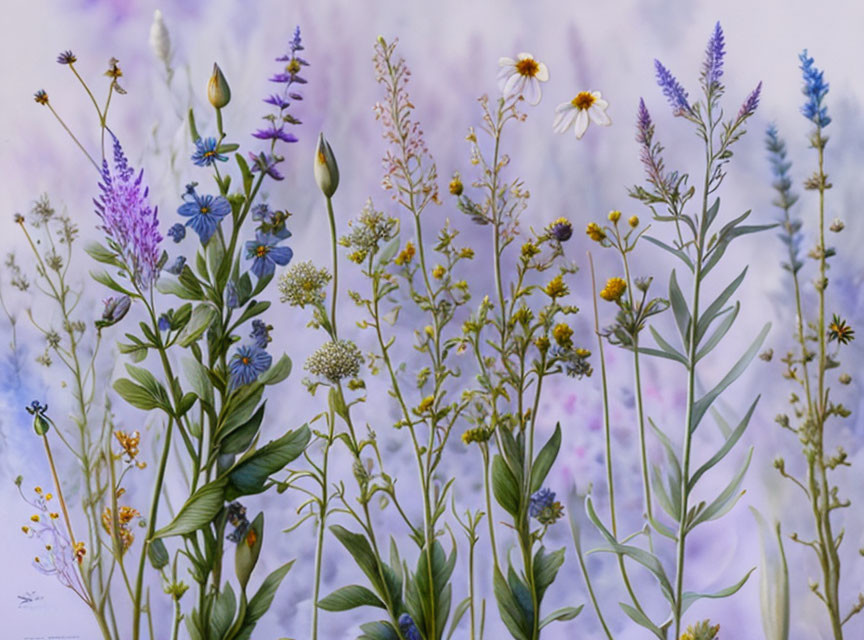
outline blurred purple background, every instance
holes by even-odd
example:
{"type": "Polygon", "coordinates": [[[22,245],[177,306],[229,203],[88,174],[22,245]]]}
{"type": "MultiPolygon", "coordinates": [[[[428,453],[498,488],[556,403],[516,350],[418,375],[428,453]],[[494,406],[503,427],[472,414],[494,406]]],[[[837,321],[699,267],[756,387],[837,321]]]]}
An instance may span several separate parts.
{"type": "MultiPolygon", "coordinates": [[[[453,169],[472,175],[464,133],[479,122],[478,95],[496,94],[497,58],[528,50],[548,65],[551,75],[539,107],[526,107],[528,121],[509,130],[505,142],[512,174],[523,177],[532,196],[522,223],[539,228],[562,214],[573,220],[577,231],[566,250],[581,267],[570,298],[584,310],[574,322],[580,342],[592,348],[587,250],[592,248],[581,230],[613,208],[648,219],[649,211],[627,197],[626,187],[642,180],[633,125],[638,98],[645,97],[672,167],[701,171],[702,157],[693,131],[671,115],[653,77],[653,58],[660,58],[694,94],[704,46],[716,19],[721,21],[727,37],[726,110],[732,113],[760,79],[764,82],[762,103],[737,151],[720,195],[726,220],[750,208],[757,222],[771,222],[776,215],[762,140],[767,123],[775,122],[788,142],[797,184],[813,170],[807,123],[798,111],[801,98],[797,54],[806,46],[831,85],[827,170],[835,187],[829,194],[828,219],[843,218],[848,229],[834,239],[840,257],[832,264],[829,307],[860,327],[863,226],[856,224],[864,141],[861,119],[864,5],[848,0],[820,10],[801,0],[721,3],[630,0],[617,3],[505,2],[278,2],[97,0],[6,4],[0,29],[2,181],[1,253],[16,251],[23,265],[28,254],[11,216],[45,192],[78,223],[85,237],[95,237],[95,174],[32,93],[41,87],[85,144],[95,149],[98,127],[90,105],[68,70],[53,61],[59,50],[73,49],[81,72],[99,88],[108,57],[119,58],[128,95],[115,97],[110,122],[135,166],[143,166],[165,230],[173,223],[184,183],[205,176],[187,160],[191,151],[184,115],[190,103],[199,114],[199,127],[212,129],[204,90],[214,60],[229,78],[233,98],[224,120],[231,139],[256,148],[249,136],[266,110],[260,101],[296,24],[301,26],[309,67],[297,132],[300,141],[287,152],[286,179],[269,189],[270,202],[290,209],[295,259],[328,263],[327,220],[310,168],[316,136],[324,130],[338,158],[343,181],[334,202],[343,230],[370,195],[381,209],[396,212],[380,185],[380,159],[384,146],[371,106],[381,97],[370,63],[375,36],[400,37],[399,51],[413,71],[410,92],[440,174],[442,190],[453,169]],[[610,104],[611,128],[591,127],[583,140],[552,134],[553,107],[587,89],[601,91],[610,104]],[[174,76],[170,84],[148,43],[153,11],[161,8],[171,36],[174,76]]],[[[791,391],[777,360],[789,348],[793,316],[780,242],[770,233],[738,240],[707,287],[716,293],[747,263],[750,274],[739,292],[744,304],[737,326],[702,371],[706,385],[717,380],[767,320],[775,324],[766,344],[776,350],[773,363],[758,361],[723,398],[722,411],[735,420],[758,392],[763,398],[740,447],[704,487],[717,493],[749,446],[756,447],[743,498],[730,516],[697,530],[691,538],[686,578],[691,589],[705,592],[730,585],[759,561],[757,529],[747,504],[809,537],[807,506],[775,473],[770,461],[782,454],[790,467],[800,468],[797,442],[773,423],[791,391]]],[[[24,375],[17,379],[4,370],[0,402],[0,498],[5,515],[0,535],[7,578],[0,590],[5,637],[97,637],[76,597],[32,570],[33,543],[19,533],[28,514],[11,481],[23,473],[26,487],[48,481],[47,469],[22,407],[34,397],[46,398],[58,417],[67,406],[56,365],[48,371],[33,361],[43,348],[23,313],[32,298],[12,295],[3,274],[3,289],[18,310],[24,375]],[[36,606],[19,607],[17,596],[33,590],[45,596],[36,606]]],[[[602,509],[606,502],[598,376],[581,382],[562,377],[549,386],[542,407],[542,434],[562,423],[565,445],[548,484],[561,496],[594,483],[602,509]]],[[[297,496],[272,494],[249,501],[250,512],[263,507],[267,520],[266,568],[297,558],[270,611],[253,634],[255,638],[308,638],[313,527],[308,523],[288,536],[280,532],[296,519],[297,496]]],[[[832,422],[831,441],[845,446],[855,467],[837,476],[854,508],[837,515],[845,527],[843,591],[850,607],[864,578],[858,551],[864,542],[859,380],[853,365],[863,355],[855,342],[843,358],[854,381],[837,395],[854,412],[850,420],[832,422]]],[[[273,351],[285,350],[295,362],[294,374],[271,398],[266,438],[311,419],[323,405],[300,385],[303,361],[321,338],[305,328],[308,316],[277,302],[265,318],[275,326],[273,351]]],[[[608,348],[619,508],[635,519],[641,508],[629,356],[608,348]]],[[[721,623],[722,639],[762,637],[757,572],[735,597],[698,602],[687,616],[721,623]]],[[[786,545],[792,574],[792,639],[828,638],[823,608],[806,586],[818,569],[811,554],[791,542],[786,545]]],[[[369,399],[359,418],[376,428],[402,496],[415,489],[414,461],[387,411],[383,381],[369,379],[369,399]]],[[[679,370],[650,362],[644,374],[648,416],[678,434],[685,390],[679,370]]],[[[567,546],[567,561],[543,609],[587,602],[566,521],[549,531],[547,547],[567,546]]],[[[590,563],[605,610],[621,640],[647,637],[616,609],[622,596],[611,559],[597,556],[590,563]]],[[[459,474],[455,490],[459,508],[482,508],[477,454],[453,438],[448,469],[459,474]]],[[[488,238],[444,199],[424,214],[428,229],[453,220],[481,257],[489,255],[488,238]]],[[[357,573],[332,538],[327,549],[324,591],[352,582],[357,573]]],[[[373,611],[322,615],[323,638],[352,638],[373,611]]],[[[652,275],[663,289],[671,266],[665,254],[645,243],[635,258],[635,274],[652,275]]],[[[576,621],[548,626],[543,638],[601,637],[588,605],[576,621]]],[[[477,573],[487,604],[487,637],[504,637],[491,592],[484,536],[477,573]]],[[[142,451],[150,454],[149,430],[160,426],[140,412],[117,410],[125,428],[144,432],[142,451]]],[[[76,266],[91,304],[104,294],[86,275],[93,262],[79,254],[76,266]]],[[[415,553],[403,530],[387,510],[378,517],[382,533],[390,528],[409,555],[415,553]]],[[[706,422],[697,439],[697,457],[718,447],[719,432],[706,422]]],[[[813,195],[805,193],[797,210],[810,234],[815,215],[813,195]]],[[[598,277],[618,275],[612,252],[599,252],[598,277]]],[[[149,468],[134,478],[142,511],[151,478],[149,468]]],[[[453,602],[465,597],[465,564],[460,560],[453,602]]],[[[404,323],[400,352],[411,359],[411,323],[404,323]]],[[[847,624],[848,638],[864,637],[864,617],[847,624]]],[[[347,288],[363,286],[359,271],[345,266],[347,288]]],[[[490,283],[482,273],[471,280],[478,301],[490,283]]],[[[639,576],[640,590],[656,590],[649,577],[639,576]]],[[[6,348],[9,324],[0,317],[0,335],[6,348]]],[[[161,588],[154,581],[152,599],[161,600],[161,588]]],[[[586,548],[598,541],[586,528],[586,548]]]]}

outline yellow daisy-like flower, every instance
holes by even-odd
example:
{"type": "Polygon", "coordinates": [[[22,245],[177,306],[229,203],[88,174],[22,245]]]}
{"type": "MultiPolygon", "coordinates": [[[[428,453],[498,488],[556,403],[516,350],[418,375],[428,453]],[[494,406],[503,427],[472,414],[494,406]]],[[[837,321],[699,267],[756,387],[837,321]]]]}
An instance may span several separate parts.
{"type": "Polygon", "coordinates": [[[564,133],[572,127],[577,139],[581,139],[591,122],[601,126],[609,126],[612,122],[606,112],[609,103],[602,98],[600,92],[594,91],[581,91],[570,101],[558,105],[555,110],[556,114],[553,124],[554,131],[558,133],[564,133]]]}
{"type": "Polygon", "coordinates": [[[600,297],[609,302],[618,302],[628,287],[626,283],[621,277],[614,277],[607,280],[606,286],[600,291],[600,297]]]}
{"type": "Polygon", "coordinates": [[[586,229],[586,233],[590,239],[596,242],[600,242],[606,239],[606,234],[600,226],[596,222],[592,222],[587,225],[586,229]]]}
{"type": "Polygon", "coordinates": [[[554,277],[544,288],[544,292],[553,299],[563,297],[569,293],[569,289],[563,279],[562,275],[560,275],[554,277]]]}
{"type": "Polygon", "coordinates": [[[548,81],[549,77],[548,69],[545,64],[535,59],[532,54],[523,52],[518,54],[515,60],[508,57],[500,57],[499,62],[500,69],[498,77],[499,87],[505,98],[521,94],[528,103],[534,105],[538,104],[541,98],[541,90],[540,83],[548,81]]]}

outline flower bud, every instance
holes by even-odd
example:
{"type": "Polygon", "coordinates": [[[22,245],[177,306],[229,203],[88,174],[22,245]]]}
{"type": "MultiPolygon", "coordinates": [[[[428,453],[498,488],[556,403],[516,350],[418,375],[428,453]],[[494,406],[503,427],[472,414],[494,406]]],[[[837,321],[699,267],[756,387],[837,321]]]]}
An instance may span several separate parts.
{"type": "Polygon", "coordinates": [[[217,109],[224,108],[230,101],[231,95],[230,88],[227,81],[218,64],[214,63],[213,71],[208,84],[208,99],[213,107],[217,109]]]}
{"type": "Polygon", "coordinates": [[[111,297],[104,300],[104,308],[101,319],[96,321],[96,327],[100,329],[111,326],[122,320],[129,310],[131,303],[129,296],[124,295],[117,298],[111,297]]]}
{"type": "Polygon", "coordinates": [[[617,224],[621,217],[621,212],[617,210],[612,210],[608,215],[608,219],[611,223],[617,224]]]}
{"type": "Polygon", "coordinates": [[[327,142],[322,133],[320,132],[315,154],[314,169],[314,174],[316,182],[323,193],[327,198],[331,198],[335,193],[338,187],[339,181],[339,173],[338,166],[329,143],[327,142]]]}
{"type": "Polygon", "coordinates": [[[157,9],[154,13],[153,21],[150,30],[149,41],[151,48],[158,59],[164,63],[166,67],[170,64],[171,48],[170,35],[163,19],[162,12],[157,9]]]}

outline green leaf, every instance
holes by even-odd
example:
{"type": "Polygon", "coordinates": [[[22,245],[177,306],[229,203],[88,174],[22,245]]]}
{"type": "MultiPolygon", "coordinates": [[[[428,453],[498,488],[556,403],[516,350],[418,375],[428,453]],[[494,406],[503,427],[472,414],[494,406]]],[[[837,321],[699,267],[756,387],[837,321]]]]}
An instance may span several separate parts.
{"type": "MultiPolygon", "coordinates": [[[[649,353],[649,355],[659,355],[679,362],[688,368],[688,362],[687,357],[680,353],[657,332],[654,327],[649,325],[649,329],[661,350],[661,353],[649,353]]],[[[640,348],[640,352],[648,353],[648,350],[640,348]]]]}
{"type": "Polygon", "coordinates": [[[90,274],[93,279],[107,287],[122,294],[132,297],[139,297],[135,293],[127,289],[118,283],[114,278],[104,271],[91,271],[90,274]]]}
{"type": "Polygon", "coordinates": [[[703,474],[709,470],[724,458],[741,437],[746,429],[758,403],[761,396],[757,396],[747,412],[733,432],[729,435],[724,443],[718,451],[692,475],[688,483],[689,490],[692,491],[696,484],[703,474]]]}
{"type": "Polygon", "coordinates": [[[375,594],[365,587],[358,585],[350,585],[338,589],[325,597],[318,602],[318,607],[327,611],[336,612],[345,611],[364,606],[371,606],[384,609],[385,605],[375,594]]]}
{"type": "Polygon", "coordinates": [[[654,624],[645,614],[625,603],[619,601],[619,605],[628,617],[641,626],[651,631],[655,636],[661,640],[666,640],[666,636],[661,629],[654,624]]]}
{"type": "Polygon", "coordinates": [[[730,510],[744,494],[744,490],[738,493],[738,491],[751,461],[753,452],[753,447],[751,447],[744,463],[724,490],[710,505],[702,510],[694,520],[692,524],[688,527],[688,531],[693,529],[699,524],[719,518],[730,510]]]}
{"type": "Polygon", "coordinates": [[[255,594],[249,602],[241,629],[237,636],[236,640],[249,640],[257,622],[270,607],[275,596],[276,591],[286,575],[293,565],[294,561],[290,561],[277,569],[267,576],[255,594]]]}
{"type": "Polygon", "coordinates": [[[228,472],[227,477],[231,485],[226,491],[226,500],[232,500],[239,496],[258,494],[266,489],[266,482],[270,475],[282,470],[285,466],[301,455],[305,449],[311,437],[311,433],[307,424],[296,430],[290,431],[280,438],[270,442],[259,449],[246,455],[228,472]]]}
{"type": "Polygon", "coordinates": [[[533,464],[531,475],[531,484],[530,489],[532,494],[536,492],[540,489],[557,457],[560,449],[561,439],[561,432],[560,423],[557,423],[553,434],[538,454],[533,464]]]}
{"type": "Polygon", "coordinates": [[[234,396],[222,409],[222,414],[217,425],[215,438],[220,441],[234,430],[247,422],[255,411],[263,395],[264,387],[256,382],[248,388],[244,388],[239,396],[234,396]]]}
{"type": "Polygon", "coordinates": [[[90,242],[83,247],[87,253],[95,260],[101,263],[110,265],[118,268],[122,268],[122,264],[117,257],[117,254],[97,242],[90,242]]]}
{"type": "Polygon", "coordinates": [[[393,238],[383,247],[378,256],[377,263],[379,269],[380,269],[387,265],[391,261],[398,251],[400,243],[399,235],[393,238]]]}
{"type": "Polygon", "coordinates": [[[771,326],[770,322],[766,323],[761,332],[746,351],[729,372],[712,390],[708,392],[693,405],[690,425],[691,433],[695,431],[705,413],[717,397],[742,374],[760,349],[771,326]]]}
{"type": "Polygon", "coordinates": [[[360,625],[360,628],[363,633],[357,640],[400,640],[400,636],[389,622],[383,621],[375,621],[360,625]]]}
{"type": "Polygon", "coordinates": [[[720,202],[719,198],[715,198],[714,202],[706,212],[701,221],[701,237],[707,237],[707,233],[711,225],[716,218],[719,211],[720,202]]]}
{"type": "Polygon", "coordinates": [[[250,445],[259,431],[264,414],[266,405],[266,401],[260,405],[258,409],[249,420],[226,435],[220,442],[220,451],[224,454],[238,454],[244,452],[250,445]]]}
{"type": "Polygon", "coordinates": [[[681,612],[682,614],[694,603],[700,599],[720,599],[728,597],[735,594],[741,589],[755,569],[755,567],[749,570],[738,582],[726,588],[713,593],[706,593],[684,592],[682,595],[682,605],[681,612]]]}
{"type": "Polygon", "coordinates": [[[461,601],[454,610],[452,619],[450,629],[446,637],[448,640],[452,637],[465,613],[469,610],[472,600],[470,596],[468,596],[461,601]]]}
{"type": "Polygon", "coordinates": [[[518,482],[501,456],[496,454],[494,457],[492,467],[492,476],[493,492],[497,501],[503,509],[514,516],[519,514],[520,494],[518,482]]]}
{"type": "Polygon", "coordinates": [[[583,604],[577,607],[569,606],[557,609],[543,618],[540,622],[539,627],[541,629],[553,622],[558,621],[568,621],[576,618],[581,612],[584,606],[583,604]]]}
{"type": "Polygon", "coordinates": [[[731,308],[731,312],[727,312],[725,316],[714,332],[697,353],[695,358],[697,363],[717,346],[729,330],[736,319],[740,310],[740,303],[736,302],[736,304],[731,308]]]}
{"type": "Polygon", "coordinates": [[[681,260],[688,268],[692,273],[694,269],[692,261],[688,255],[683,251],[675,248],[663,242],[656,238],[646,235],[643,239],[661,248],[681,260]]]}
{"type": "Polygon", "coordinates": [[[157,571],[167,566],[170,560],[170,557],[162,539],[153,539],[147,546],[147,554],[151,564],[157,571]]]}
{"type": "Polygon", "coordinates": [[[538,601],[542,601],[544,595],[547,588],[553,583],[558,571],[564,562],[565,556],[565,551],[563,548],[547,554],[545,549],[542,545],[535,554],[533,562],[534,566],[534,580],[538,601]]]}
{"type": "Polygon", "coordinates": [[[180,334],[178,338],[179,344],[184,347],[188,347],[202,336],[212,324],[219,317],[219,313],[214,307],[207,303],[201,303],[194,308],[189,322],[180,334]]]}
{"type": "Polygon", "coordinates": [[[181,508],[171,523],[154,533],[154,538],[161,538],[191,533],[208,525],[216,516],[225,502],[225,492],[227,485],[227,479],[222,478],[202,486],[191,496],[181,508]]]}
{"type": "Polygon", "coordinates": [[[368,578],[379,594],[385,593],[386,589],[380,577],[376,558],[368,541],[363,535],[352,532],[339,525],[331,525],[329,529],[351,555],[358,566],[368,578]]]}
{"type": "Polygon", "coordinates": [[[759,512],[752,505],[750,509],[757,521],[760,531],[760,555],[761,559],[760,584],[760,604],[763,628],[766,640],[789,640],[790,620],[789,573],[783,542],[780,523],[775,520],[774,529],[774,537],[776,537],[776,550],[769,556],[767,549],[767,541],[771,536],[766,522],[759,512]]]}
{"type": "Polygon", "coordinates": [[[272,366],[258,377],[258,382],[265,385],[274,385],[279,383],[286,379],[290,374],[292,369],[292,360],[284,353],[281,358],[272,366]]]}
{"type": "Polygon", "coordinates": [[[222,591],[216,598],[209,620],[209,631],[208,638],[217,639],[221,640],[230,627],[236,612],[236,598],[230,583],[226,582],[222,591]]]}
{"type": "Polygon", "coordinates": [[[684,297],[678,284],[675,270],[673,269],[671,273],[669,286],[670,302],[685,352],[689,352],[691,315],[684,297]]]}
{"type": "Polygon", "coordinates": [[[710,325],[721,312],[731,297],[735,292],[743,281],[749,268],[745,267],[742,271],[705,310],[700,316],[697,326],[697,345],[700,344],[710,325]]]}
{"type": "Polygon", "coordinates": [[[147,411],[160,407],[160,399],[156,397],[142,386],[134,383],[130,380],[125,378],[120,378],[114,382],[113,387],[116,392],[127,402],[136,408],[147,411]]]}
{"type": "Polygon", "coordinates": [[[203,364],[196,359],[192,358],[185,358],[182,363],[186,377],[196,395],[206,404],[210,407],[214,407],[214,401],[213,386],[206,369],[203,364]]]}
{"type": "Polygon", "coordinates": [[[531,627],[533,620],[529,623],[525,620],[522,607],[514,595],[499,569],[494,568],[493,589],[502,620],[515,640],[531,640],[531,627]]]}

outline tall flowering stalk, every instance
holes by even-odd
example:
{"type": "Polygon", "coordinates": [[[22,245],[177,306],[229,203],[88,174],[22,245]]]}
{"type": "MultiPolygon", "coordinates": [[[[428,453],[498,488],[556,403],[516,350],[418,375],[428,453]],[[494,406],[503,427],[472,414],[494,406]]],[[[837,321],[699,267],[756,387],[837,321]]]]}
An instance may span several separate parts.
{"type": "MultiPolygon", "coordinates": [[[[655,221],[675,223],[675,239],[670,243],[648,235],[643,238],[674,256],[692,275],[692,292],[688,303],[675,270],[670,274],[668,300],[680,336],[680,348],[650,326],[657,347],[644,347],[636,339],[645,318],[667,306],[666,299],[647,300],[648,281],[631,281],[626,257],[636,243],[619,231],[619,213],[609,214],[613,227],[588,226],[588,236],[602,245],[619,249],[626,278],[610,277],[599,296],[619,306],[616,324],[606,333],[611,341],[637,353],[680,363],[686,373],[686,403],[678,454],[669,432],[648,419],[667,456],[666,474],[656,465],[652,470],[651,492],[643,486],[646,528],[631,535],[617,534],[601,521],[590,495],[585,502],[588,515],[607,543],[599,550],[616,555],[631,603],[620,603],[625,615],[660,639],[686,637],[714,637],[718,629],[705,622],[685,630],[684,615],[691,604],[702,597],[728,597],[739,590],[751,573],[726,589],[708,594],[684,591],[687,540],[697,526],[723,516],[743,494],[739,490],[750,461],[752,449],[725,489],[712,500],[692,504],[692,494],[699,480],[731,451],[746,429],[759,398],[751,404],[736,427],[725,431],[726,441],[707,461],[694,470],[693,456],[696,431],[715,401],[743,372],[758,351],[768,331],[768,324],[723,378],[700,397],[697,393],[698,364],[720,344],[739,314],[740,303],[728,304],[746,275],[746,268],[707,305],[702,298],[706,278],[721,260],[733,239],[771,227],[744,224],[749,211],[715,231],[720,202],[714,195],[723,182],[734,143],[745,133],[745,124],[758,105],[761,83],[745,100],[735,116],[723,121],[720,99],[725,90],[721,82],[725,53],[723,32],[717,24],[708,43],[700,81],[704,100],[692,101],[684,88],[663,64],[655,61],[657,80],[675,115],[691,123],[704,143],[706,166],[695,213],[690,213],[697,190],[688,186],[689,174],[667,170],[662,157],[663,147],[655,139],[655,127],[644,101],[640,101],[637,119],[637,137],[648,184],[632,188],[631,195],[650,207],[655,221]],[[623,562],[642,564],[656,579],[670,610],[661,622],[655,622],[627,578],[623,562]],[[674,547],[674,567],[669,572],[655,547],[665,537],[674,547]],[[653,499],[665,515],[647,503],[653,499]],[[647,539],[644,545],[636,544],[644,534],[647,539]]],[[[594,605],[608,636],[612,637],[598,605],[594,605]]],[[[643,453],[643,484],[647,475],[646,458],[643,453]]],[[[640,222],[635,218],[627,223],[634,230],[640,222]]],[[[642,410],[636,416],[641,428],[642,410]]]]}
{"type": "Polygon", "coordinates": [[[589,351],[576,345],[567,318],[579,310],[565,301],[570,291],[565,279],[576,268],[564,260],[564,245],[572,235],[572,223],[563,218],[551,222],[547,227],[524,238],[514,257],[507,252],[523,236],[518,224],[529,195],[521,179],[506,177],[509,160],[501,145],[507,125],[526,118],[519,108],[524,97],[517,91],[491,101],[485,96],[480,99],[483,132],[488,136],[491,155],[486,153],[473,127],[468,134],[472,164],[480,169],[472,184],[477,200],[464,192],[460,176],[456,174],[449,190],[458,197],[458,208],[474,222],[489,228],[492,252],[490,276],[494,284],[494,295],[484,297],[464,325],[459,348],[473,353],[477,370],[476,387],[470,392],[471,404],[466,416],[471,427],[462,434],[465,444],[477,444],[483,463],[487,519],[493,562],[493,589],[501,617],[513,638],[533,640],[540,637],[541,628],[552,621],[573,619],[582,609],[570,605],[542,617],[542,600],[564,561],[564,548],[549,552],[543,543],[547,530],[559,520],[564,510],[552,489],[543,486],[559,452],[562,435],[559,425],[541,448],[536,441],[538,414],[546,377],[563,372],[576,379],[590,374],[589,351]],[[517,539],[521,569],[500,559],[493,495],[510,520],[506,523],[517,539]],[[510,260],[515,260],[515,274],[508,281],[505,269],[510,260]]]}
{"type": "MultiPolygon", "coordinates": [[[[816,537],[810,541],[793,532],[791,539],[813,550],[819,562],[822,581],[811,581],[810,589],[826,606],[833,638],[844,638],[843,626],[864,608],[864,595],[860,594],[848,611],[844,611],[840,593],[841,563],[839,548],[844,533],[835,534],[834,512],[850,506],[849,500],[840,497],[839,487],[830,480],[830,473],[849,464],[846,451],[839,446],[834,454],[828,452],[825,441],[826,427],[830,418],[847,418],[852,412],[832,397],[828,377],[840,364],[839,351],[854,339],[854,331],[838,313],[828,318],[828,262],[837,252],[826,242],[826,229],[839,234],[845,226],[838,218],[829,227],[825,221],[826,192],[832,186],[825,171],[825,150],[828,140],[823,130],[831,123],[824,100],[830,87],[805,49],[799,56],[803,78],[805,102],[800,111],[814,127],[809,136],[810,146],[817,152],[817,168],[804,184],[804,189],[818,193],[817,244],[807,255],[817,263],[818,272],[813,282],[818,301],[815,318],[808,319],[804,303],[800,273],[806,266],[799,252],[803,243],[802,220],[793,216],[792,211],[799,198],[792,190],[791,163],[787,159],[786,145],[773,125],[767,130],[766,145],[774,177],[775,205],[782,210],[780,238],[785,246],[787,256],[782,266],[792,276],[796,317],[793,334],[797,346],[783,357],[784,377],[798,384],[803,398],[797,392],[791,395],[792,415],[780,414],[776,420],[781,427],[794,433],[802,444],[807,474],[799,478],[787,469],[783,458],[776,459],[774,465],[781,475],[794,483],[804,494],[810,504],[816,537]]],[[[851,377],[843,372],[837,379],[841,384],[849,384],[851,377]]]]}
{"type": "MultiPolygon", "coordinates": [[[[109,465],[109,505],[100,517],[130,596],[131,626],[114,635],[139,640],[144,618],[152,636],[157,623],[146,584],[147,560],[160,577],[175,610],[169,631],[159,632],[162,637],[178,638],[182,620],[191,639],[249,637],[259,618],[266,612],[292,562],[283,565],[267,576],[255,594],[245,592],[263,545],[263,513],[249,520],[238,498],[263,492],[275,483],[270,477],[302,454],[311,435],[305,425],[261,446],[257,444],[265,418],[264,388],[281,382],[291,370],[287,355],[275,362],[267,351],[272,327],[258,318],[271,303],[255,300],[273,279],[276,268],[291,261],[292,249],[280,245],[290,234],[285,225],[287,216],[255,201],[266,178],[280,179],[273,154],[252,155],[253,166],[236,153],[239,189],[231,192],[231,174],[218,168],[240,144],[227,142],[222,113],[232,97],[224,73],[215,65],[206,96],[215,110],[217,137],[201,137],[191,109],[189,121],[195,151],[190,160],[196,167],[212,170],[217,194],[200,193],[198,183],[189,183],[178,211],[180,219],[167,233],[174,243],[181,244],[190,228],[201,242],[192,261],[178,254],[171,263],[142,176],[130,167],[119,141],[111,132],[114,148],[113,168],[104,160],[96,209],[106,244],[93,244],[86,250],[108,270],[94,273],[95,279],[121,296],[109,299],[98,327],[105,329],[124,320],[131,307],[142,307],[145,319],[138,334],[129,329],[119,350],[137,364],[153,354],[158,360],[146,368],[126,364],[129,377],[116,380],[112,389],[134,408],[163,415],[164,422],[151,499],[133,573],[124,561],[135,539],[131,525],[140,515],[137,509],[118,503],[126,470],[116,473],[113,453],[109,465]],[[189,463],[183,474],[189,494],[171,521],[159,527],[159,512],[169,470],[168,460],[175,440],[182,446],[176,457],[189,463]],[[180,578],[188,571],[198,586],[197,602],[184,612],[180,601],[188,588],[180,578]],[[237,588],[222,575],[227,540],[236,545],[234,564],[237,588]],[[184,376],[175,374],[176,363],[182,352],[184,376]],[[172,539],[179,543],[168,551],[172,539]],[[172,308],[170,300],[182,301],[172,308]]],[[[117,432],[126,465],[138,466],[138,433],[117,432]]],[[[115,62],[112,67],[112,92],[121,73],[115,62]]],[[[100,128],[108,130],[105,118],[100,114],[100,128]]]]}

